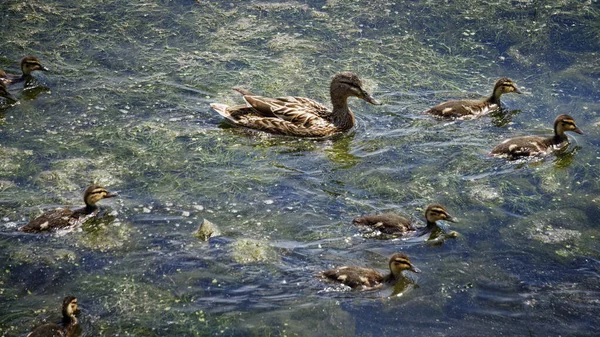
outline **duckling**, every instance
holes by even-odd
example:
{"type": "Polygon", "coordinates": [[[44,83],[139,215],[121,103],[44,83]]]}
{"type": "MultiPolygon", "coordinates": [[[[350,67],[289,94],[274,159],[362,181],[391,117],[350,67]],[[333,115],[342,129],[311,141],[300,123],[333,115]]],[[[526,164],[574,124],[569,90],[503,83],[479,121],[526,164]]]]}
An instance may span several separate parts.
{"type": "Polygon", "coordinates": [[[421,271],[413,265],[407,255],[402,253],[397,253],[392,255],[389,261],[390,274],[384,275],[373,269],[354,266],[346,266],[324,271],[320,275],[325,279],[327,279],[344,284],[354,289],[357,288],[364,290],[374,289],[383,286],[384,284],[393,285],[404,277],[402,273],[405,270],[409,270],[415,273],[420,273],[421,271]]]}
{"type": "Polygon", "coordinates": [[[574,119],[569,115],[565,114],[561,114],[554,120],[554,136],[544,138],[539,136],[523,136],[508,139],[498,145],[491,151],[490,155],[498,157],[506,157],[511,160],[529,156],[545,155],[568,144],[568,138],[565,132],[572,131],[582,135],[583,133],[576,125],[574,119]]]}
{"type": "Polygon", "coordinates": [[[441,220],[452,222],[457,222],[446,210],[441,204],[429,204],[425,212],[425,218],[427,222],[427,227],[416,228],[411,221],[399,215],[389,213],[383,214],[364,216],[353,219],[353,223],[357,225],[369,227],[382,233],[391,235],[404,237],[415,236],[421,236],[431,232],[438,228],[436,221],[441,220]]]}
{"type": "MultiPolygon", "coordinates": [[[[17,100],[7,89],[3,81],[0,80],[0,97],[3,97],[6,103],[11,104],[12,104],[18,101],[17,100]]],[[[1,76],[1,72],[0,74],[1,76]]]]}
{"type": "Polygon", "coordinates": [[[490,97],[480,100],[454,100],[445,102],[433,107],[425,112],[438,117],[452,119],[472,119],[480,117],[501,107],[501,103],[500,98],[502,94],[514,92],[522,95],[522,93],[513,81],[507,78],[501,78],[496,82],[492,93],[490,97]]]}
{"type": "Polygon", "coordinates": [[[68,337],[77,336],[80,332],[80,328],[78,324],[77,316],[79,315],[80,311],[77,304],[77,299],[71,295],[64,298],[62,306],[62,312],[63,318],[61,324],[51,323],[47,323],[35,328],[32,332],[27,335],[27,337],[68,337]]]}
{"type": "Polygon", "coordinates": [[[323,137],[350,130],[355,124],[354,116],[347,103],[347,98],[354,96],[376,105],[381,104],[363,89],[362,83],[358,76],[350,72],[343,72],[335,75],[332,79],[330,87],[330,92],[333,110],[311,99],[302,97],[291,97],[270,98],[254,95],[248,91],[240,89],[234,89],[241,93],[246,103],[245,105],[232,106],[216,103],[211,104],[212,108],[234,125],[267,132],[273,134],[303,137],[323,137]]]}
{"type": "Polygon", "coordinates": [[[41,71],[49,71],[49,69],[43,66],[38,59],[33,56],[27,56],[22,59],[20,65],[21,65],[22,75],[7,74],[3,72],[1,72],[5,74],[0,74],[0,80],[4,82],[4,84],[9,85],[19,83],[25,81],[25,84],[34,77],[30,74],[34,71],[40,70],[41,71]]]}
{"type": "Polygon", "coordinates": [[[84,192],[84,201],[86,206],[82,208],[72,210],[68,208],[60,208],[46,212],[40,216],[32,220],[26,225],[18,229],[22,232],[37,233],[57,229],[79,226],[98,214],[98,208],[96,204],[100,200],[117,196],[107,191],[103,187],[94,184],[86,188],[84,192]]]}

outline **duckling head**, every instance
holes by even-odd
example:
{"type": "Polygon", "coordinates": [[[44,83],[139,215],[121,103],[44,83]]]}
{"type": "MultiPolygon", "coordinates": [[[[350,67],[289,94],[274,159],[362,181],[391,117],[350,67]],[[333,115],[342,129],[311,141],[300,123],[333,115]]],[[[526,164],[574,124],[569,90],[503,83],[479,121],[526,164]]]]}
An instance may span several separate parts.
{"type": "Polygon", "coordinates": [[[97,202],[105,198],[110,198],[115,197],[118,195],[109,192],[99,185],[94,184],[86,188],[84,192],[84,199],[86,206],[90,207],[94,207],[97,202]]]}
{"type": "Polygon", "coordinates": [[[565,131],[571,131],[575,132],[579,134],[583,134],[583,132],[579,129],[578,128],[573,118],[569,115],[565,114],[561,114],[555,119],[554,126],[555,134],[558,135],[563,135],[565,131]]]}
{"type": "Polygon", "coordinates": [[[414,266],[411,262],[407,255],[403,253],[396,253],[390,258],[389,265],[390,270],[392,274],[396,278],[405,270],[409,270],[415,273],[420,273],[421,270],[414,266]]]}
{"type": "Polygon", "coordinates": [[[32,72],[37,70],[44,71],[49,71],[49,69],[43,66],[37,58],[33,56],[25,56],[21,61],[21,69],[24,75],[28,75],[32,72]]]}
{"type": "Polygon", "coordinates": [[[363,89],[362,83],[358,76],[353,73],[349,72],[344,72],[335,75],[332,79],[330,88],[330,92],[332,97],[343,96],[344,98],[351,97],[356,97],[362,99],[371,104],[377,105],[381,104],[370,95],[367,91],[363,89]]]}
{"type": "Polygon", "coordinates": [[[427,208],[425,212],[425,216],[428,223],[434,223],[438,220],[442,220],[452,222],[457,222],[446,210],[441,204],[430,204],[427,208]]]}
{"type": "Polygon", "coordinates": [[[64,298],[62,306],[62,311],[63,317],[68,317],[72,318],[78,316],[80,312],[80,310],[77,303],[77,298],[76,298],[72,296],[68,296],[64,298]]]}
{"type": "Polygon", "coordinates": [[[522,94],[522,92],[518,89],[516,85],[511,79],[507,78],[501,78],[495,83],[494,90],[494,95],[498,97],[503,94],[505,93],[509,93],[514,92],[518,94],[522,94]]]}

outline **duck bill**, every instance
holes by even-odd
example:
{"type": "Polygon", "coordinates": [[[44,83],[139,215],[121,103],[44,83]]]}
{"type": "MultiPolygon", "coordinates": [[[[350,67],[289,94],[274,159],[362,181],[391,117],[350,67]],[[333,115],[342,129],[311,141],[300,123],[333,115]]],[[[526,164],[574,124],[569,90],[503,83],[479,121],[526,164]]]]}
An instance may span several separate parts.
{"type": "Polygon", "coordinates": [[[367,92],[363,90],[362,91],[362,97],[359,98],[361,98],[367,102],[371,104],[377,105],[381,105],[381,103],[375,99],[367,92]]]}
{"type": "Polygon", "coordinates": [[[48,72],[49,71],[50,71],[48,68],[40,64],[40,68],[39,70],[48,72]]]}
{"type": "Polygon", "coordinates": [[[583,134],[583,133],[579,128],[575,128],[575,129],[571,131],[578,133],[579,134],[583,134]]]}
{"type": "Polygon", "coordinates": [[[517,87],[514,87],[515,91],[515,93],[519,94],[523,94],[522,90],[521,92],[517,87]]]}
{"type": "Polygon", "coordinates": [[[108,193],[103,197],[106,198],[111,198],[116,197],[119,195],[115,193],[106,192],[108,193]]]}
{"type": "Polygon", "coordinates": [[[449,215],[448,214],[446,219],[443,220],[446,221],[456,223],[459,221],[457,220],[451,216],[449,215]]]}
{"type": "Polygon", "coordinates": [[[415,273],[421,273],[421,270],[413,265],[411,265],[411,268],[409,270],[415,273]]]}

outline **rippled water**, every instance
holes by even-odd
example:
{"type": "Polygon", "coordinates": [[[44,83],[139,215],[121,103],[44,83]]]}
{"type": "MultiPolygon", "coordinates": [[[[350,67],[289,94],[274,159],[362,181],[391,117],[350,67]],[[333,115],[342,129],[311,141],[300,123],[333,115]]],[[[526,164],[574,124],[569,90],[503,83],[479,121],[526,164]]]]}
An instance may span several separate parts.
{"type": "Polygon", "coordinates": [[[0,336],[23,336],[43,321],[59,321],[61,298],[72,293],[80,299],[83,336],[273,336],[348,335],[465,336],[495,335],[564,336],[597,336],[600,332],[597,313],[600,308],[598,224],[599,98],[600,7],[597,1],[503,1],[487,4],[466,0],[447,3],[340,1],[260,2],[195,1],[156,2],[88,1],[0,2],[0,68],[16,73],[21,56],[36,55],[52,72],[35,74],[42,86],[33,90],[10,89],[21,101],[0,111],[0,336]],[[209,106],[209,102],[240,103],[242,98],[229,88],[239,85],[261,94],[309,96],[327,103],[330,76],[341,71],[355,71],[383,106],[373,106],[351,98],[358,126],[346,135],[320,141],[267,136],[230,127],[209,106]],[[363,238],[350,220],[363,214],[392,210],[419,220],[426,204],[439,201],[461,222],[449,226],[462,235],[441,245],[363,238]],[[389,297],[392,291],[345,292],[313,277],[320,270],[348,263],[385,270],[390,254],[404,251],[424,273],[413,275],[400,296],[389,297]],[[66,235],[30,235],[15,231],[43,209],[81,202],[81,191],[93,180],[121,196],[101,202],[112,216],[66,235]],[[491,147],[512,135],[551,133],[552,120],[560,113],[571,113],[584,135],[569,135],[572,143],[562,154],[537,161],[511,163],[486,157],[491,147]],[[440,122],[419,113],[442,100],[489,94],[496,78],[511,77],[526,95],[504,95],[505,112],[471,121],[440,122]],[[218,225],[223,235],[203,243],[192,234],[205,218],[218,225]]]}

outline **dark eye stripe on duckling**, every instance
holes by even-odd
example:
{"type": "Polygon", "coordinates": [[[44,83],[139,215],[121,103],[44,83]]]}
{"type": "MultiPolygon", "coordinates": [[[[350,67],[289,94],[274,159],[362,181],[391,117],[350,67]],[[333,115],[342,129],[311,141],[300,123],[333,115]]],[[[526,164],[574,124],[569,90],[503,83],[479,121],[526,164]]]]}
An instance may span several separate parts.
{"type": "Polygon", "coordinates": [[[438,214],[443,214],[447,215],[447,212],[445,210],[439,209],[432,209],[429,211],[435,214],[437,213],[438,214]]]}
{"type": "Polygon", "coordinates": [[[97,194],[107,193],[107,191],[103,189],[96,189],[90,193],[90,195],[97,194]]]}
{"type": "Polygon", "coordinates": [[[575,121],[573,120],[572,120],[566,119],[568,120],[563,120],[562,123],[565,124],[572,125],[570,126],[576,127],[575,121]]]}
{"type": "Polygon", "coordinates": [[[397,263],[404,264],[409,266],[411,265],[410,261],[404,259],[398,258],[399,259],[394,259],[394,261],[392,262],[397,263]]]}

